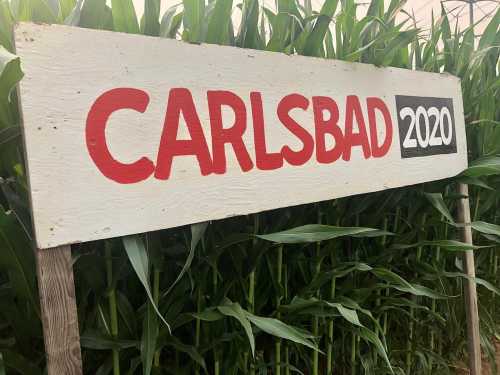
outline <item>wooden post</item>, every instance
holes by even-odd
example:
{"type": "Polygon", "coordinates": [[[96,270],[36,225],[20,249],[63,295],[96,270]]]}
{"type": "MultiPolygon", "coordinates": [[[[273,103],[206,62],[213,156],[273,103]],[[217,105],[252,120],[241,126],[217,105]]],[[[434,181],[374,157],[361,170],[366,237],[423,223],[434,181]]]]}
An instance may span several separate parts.
{"type": "MultiPolygon", "coordinates": [[[[464,258],[464,263],[465,273],[472,278],[465,281],[465,296],[467,323],[467,335],[469,358],[470,375],[482,375],[481,351],[479,327],[478,304],[475,278],[475,264],[473,250],[465,251],[464,258]]],[[[471,221],[468,186],[465,184],[459,184],[458,192],[463,198],[460,199],[458,207],[458,216],[459,222],[464,224],[462,231],[462,242],[472,244],[472,230],[470,225],[471,221]]]]}
{"type": "Polygon", "coordinates": [[[71,257],[71,248],[69,245],[43,250],[37,248],[36,252],[38,281],[44,338],[47,360],[48,375],[82,375],[82,368],[78,322],[73,272],[71,257]]]}
{"type": "MultiPolygon", "coordinates": [[[[474,279],[468,279],[466,282],[465,293],[467,321],[467,326],[469,361],[469,366],[471,375],[482,375],[481,351],[479,327],[478,305],[477,296],[476,284],[474,279]]],[[[465,198],[460,199],[458,209],[459,221],[464,224],[462,231],[462,240],[463,242],[472,244],[472,229],[470,225],[471,221],[469,197],[468,185],[464,184],[459,184],[459,194],[465,198]]],[[[471,277],[475,278],[475,264],[473,250],[465,251],[464,258],[464,266],[466,274],[471,277]]],[[[469,0],[469,22],[474,34],[474,18],[473,14],[474,8],[474,0],[469,0]]],[[[475,47],[475,39],[473,36],[473,47],[475,47]]]]}

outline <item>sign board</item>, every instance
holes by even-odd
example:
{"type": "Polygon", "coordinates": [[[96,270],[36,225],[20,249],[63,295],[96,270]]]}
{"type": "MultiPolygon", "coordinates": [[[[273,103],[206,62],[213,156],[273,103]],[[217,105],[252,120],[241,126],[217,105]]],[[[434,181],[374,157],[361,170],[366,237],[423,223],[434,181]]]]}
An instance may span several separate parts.
{"type": "Polygon", "coordinates": [[[414,184],[454,176],[467,167],[465,129],[460,84],[457,77],[353,63],[210,45],[193,45],[173,40],[62,26],[19,24],[15,34],[15,42],[25,75],[20,85],[26,152],[37,245],[42,248],[150,231],[204,221],[414,184]]]}

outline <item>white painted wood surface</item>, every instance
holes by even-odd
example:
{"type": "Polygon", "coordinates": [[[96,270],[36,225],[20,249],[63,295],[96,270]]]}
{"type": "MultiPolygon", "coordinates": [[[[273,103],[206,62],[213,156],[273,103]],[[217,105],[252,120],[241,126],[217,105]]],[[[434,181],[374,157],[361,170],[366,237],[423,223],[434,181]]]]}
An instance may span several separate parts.
{"type": "MultiPolygon", "coordinates": [[[[37,245],[42,248],[137,233],[227,217],[408,185],[454,176],[467,167],[465,130],[459,79],[452,76],[328,60],[209,45],[193,45],[173,40],[61,26],[52,26],[21,23],[14,32],[17,54],[21,56],[25,76],[20,85],[28,169],[37,245]],[[247,122],[243,140],[254,165],[250,171],[243,172],[230,145],[226,145],[227,169],[225,174],[202,175],[196,158],[192,156],[175,156],[169,180],[159,180],[152,176],[138,183],[121,184],[103,175],[90,156],[86,143],[86,121],[91,107],[99,96],[114,88],[134,88],[146,91],[150,100],[144,113],[124,109],[112,114],[106,126],[106,139],[112,156],[122,163],[131,163],[145,156],[156,164],[169,93],[172,88],[188,88],[192,93],[210,152],[212,148],[210,121],[207,102],[207,90],[229,90],[245,102],[247,122]],[[391,147],[384,157],[364,159],[361,146],[353,146],[351,159],[321,165],[314,155],[303,165],[293,166],[285,161],[283,167],[273,170],[259,170],[255,165],[255,153],[250,95],[252,91],[261,92],[263,102],[267,152],[279,152],[286,144],[297,152],[303,145],[277,118],[276,109],[280,100],[287,95],[298,92],[310,101],[307,110],[293,109],[289,114],[314,137],[315,131],[311,97],[326,96],[335,100],[340,111],[339,126],[344,131],[346,96],[359,95],[365,122],[368,129],[366,98],[377,97],[383,100],[389,109],[393,127],[391,147]],[[424,156],[402,158],[395,95],[448,98],[453,102],[457,152],[424,156]]],[[[222,111],[224,127],[231,127],[236,115],[226,106],[222,111]]],[[[185,123],[181,120],[178,139],[190,139],[185,123]]],[[[378,137],[384,139],[383,117],[377,114],[378,137]]],[[[333,146],[333,140],[326,137],[328,147],[333,146]]]]}

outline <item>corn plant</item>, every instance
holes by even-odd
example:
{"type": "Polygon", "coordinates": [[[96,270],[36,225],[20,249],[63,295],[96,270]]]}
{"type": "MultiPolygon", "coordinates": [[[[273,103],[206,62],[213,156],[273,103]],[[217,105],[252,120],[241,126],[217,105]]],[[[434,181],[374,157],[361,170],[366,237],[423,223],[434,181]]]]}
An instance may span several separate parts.
{"type": "Polygon", "coordinates": [[[22,79],[22,64],[12,46],[12,26],[19,21],[58,23],[202,43],[208,43],[435,72],[449,73],[461,77],[468,141],[470,167],[456,178],[413,186],[133,236],[72,246],[84,372],[90,374],[360,374],[452,374],[467,355],[463,291],[464,273],[461,258],[463,250],[475,249],[483,353],[492,360],[499,326],[500,172],[500,81],[499,77],[500,11],[495,14],[476,43],[473,27],[460,30],[445,11],[433,18],[430,30],[417,29],[412,14],[403,12],[404,0],[371,0],[365,16],[359,19],[355,0],[325,0],[320,9],[313,9],[310,0],[277,0],[275,10],[256,0],[185,0],[160,14],[159,0],[145,0],[145,15],[138,19],[131,0],[0,0],[0,374],[43,374],[45,363],[32,245],[32,235],[15,85],[22,79]],[[473,218],[474,247],[457,241],[461,224],[455,221],[458,182],[469,184],[473,218]]]}

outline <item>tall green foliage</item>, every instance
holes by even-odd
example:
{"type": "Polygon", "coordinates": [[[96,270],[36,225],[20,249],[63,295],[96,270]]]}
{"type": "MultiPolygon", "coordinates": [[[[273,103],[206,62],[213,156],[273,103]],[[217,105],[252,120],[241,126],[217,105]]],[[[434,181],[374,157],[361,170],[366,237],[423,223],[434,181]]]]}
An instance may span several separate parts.
{"type": "Polygon", "coordinates": [[[465,315],[462,284],[465,279],[460,252],[468,248],[456,240],[458,225],[451,214],[457,205],[456,182],[470,184],[475,244],[487,246],[475,249],[480,303],[482,345],[487,355],[494,354],[493,339],[498,333],[500,221],[500,146],[499,11],[475,44],[473,29],[457,29],[445,12],[433,22],[429,33],[416,29],[412,18],[401,12],[403,0],[392,0],[387,8],[382,0],[371,0],[366,16],[359,19],[355,0],[325,0],[319,12],[313,10],[310,1],[276,0],[276,12],[255,0],[210,0],[186,0],[160,14],[160,0],[145,0],[145,15],[138,20],[131,0],[0,0],[0,373],[43,374],[45,364],[35,274],[25,172],[23,164],[15,86],[22,77],[19,58],[13,54],[11,27],[17,21],[50,22],[241,47],[453,74],[461,77],[469,145],[470,169],[454,179],[269,212],[147,234],[74,246],[73,252],[80,328],[85,374],[203,374],[294,374],[447,374],[466,354],[465,315]],[[242,15],[240,24],[233,22],[232,15],[242,15]]]}

